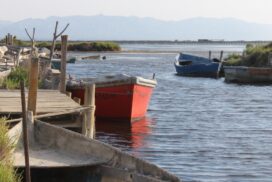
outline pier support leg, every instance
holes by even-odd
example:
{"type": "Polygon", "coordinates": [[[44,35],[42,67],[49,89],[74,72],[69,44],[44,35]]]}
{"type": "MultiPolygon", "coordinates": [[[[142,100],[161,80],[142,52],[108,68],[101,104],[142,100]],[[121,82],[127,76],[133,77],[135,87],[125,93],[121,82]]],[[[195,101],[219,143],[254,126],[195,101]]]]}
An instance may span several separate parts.
{"type": "Polygon", "coordinates": [[[82,132],[84,135],[93,139],[95,135],[95,84],[91,84],[93,85],[88,86],[85,88],[84,105],[85,106],[89,107],[85,113],[84,120],[82,124],[82,132]]]}
{"type": "Polygon", "coordinates": [[[61,46],[61,67],[60,84],[60,92],[62,93],[66,93],[66,71],[67,55],[67,47],[68,35],[62,35],[61,38],[62,43],[61,46]]]}
{"type": "Polygon", "coordinates": [[[28,111],[32,111],[35,116],[36,114],[36,109],[37,97],[38,81],[39,63],[39,58],[34,58],[34,56],[31,60],[31,65],[29,75],[29,84],[28,101],[28,111]]]}

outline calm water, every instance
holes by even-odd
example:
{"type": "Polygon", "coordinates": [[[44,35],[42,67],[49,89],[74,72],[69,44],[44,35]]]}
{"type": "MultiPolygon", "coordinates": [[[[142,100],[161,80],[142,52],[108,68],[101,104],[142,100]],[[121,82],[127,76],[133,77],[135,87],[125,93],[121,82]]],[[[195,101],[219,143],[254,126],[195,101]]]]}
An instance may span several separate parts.
{"type": "Polygon", "coordinates": [[[136,44],[121,44],[122,50],[127,51],[131,51],[135,50],[140,51],[138,50],[151,51],[169,51],[173,52],[177,51],[178,52],[182,50],[183,52],[186,51],[195,52],[200,51],[204,51],[208,52],[209,50],[214,51],[222,51],[220,50],[229,51],[242,51],[245,47],[247,45],[242,44],[232,45],[216,44],[210,45],[212,44],[194,44],[174,43],[154,44],[147,44],[149,43],[144,44],[140,44],[134,43],[136,44]]]}
{"type": "Polygon", "coordinates": [[[147,119],[134,123],[130,126],[120,124],[116,125],[101,123],[97,123],[97,139],[113,145],[134,155],[141,157],[170,171],[185,181],[233,181],[237,182],[260,181],[272,181],[272,97],[271,86],[244,86],[224,83],[223,79],[188,78],[176,76],[173,61],[175,54],[104,54],[108,57],[106,61],[83,61],[68,66],[68,72],[79,77],[89,77],[106,74],[121,73],[151,77],[152,73],[156,73],[158,85],[154,91],[150,104],[147,119]]]}

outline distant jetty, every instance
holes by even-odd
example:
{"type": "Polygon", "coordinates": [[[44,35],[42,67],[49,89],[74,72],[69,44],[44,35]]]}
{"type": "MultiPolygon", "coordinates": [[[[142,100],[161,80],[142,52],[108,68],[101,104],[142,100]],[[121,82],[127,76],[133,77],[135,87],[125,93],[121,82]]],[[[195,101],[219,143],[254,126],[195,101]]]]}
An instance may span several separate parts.
{"type": "Polygon", "coordinates": [[[158,40],[122,40],[116,41],[112,40],[111,42],[117,43],[120,44],[216,44],[235,45],[252,44],[257,45],[264,45],[270,43],[271,41],[256,40],[252,41],[238,40],[233,41],[221,40],[214,40],[204,39],[201,39],[197,40],[158,40]]]}

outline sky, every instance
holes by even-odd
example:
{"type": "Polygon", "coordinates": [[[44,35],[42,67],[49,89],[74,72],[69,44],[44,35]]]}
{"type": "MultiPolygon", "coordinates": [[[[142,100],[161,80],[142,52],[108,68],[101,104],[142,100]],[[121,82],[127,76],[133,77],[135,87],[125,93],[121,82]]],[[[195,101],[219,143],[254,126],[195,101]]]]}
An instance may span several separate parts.
{"type": "Polygon", "coordinates": [[[65,16],[82,15],[86,16],[97,15],[132,16],[143,17],[151,17],[162,20],[181,20],[196,17],[232,18],[236,18],[250,22],[262,23],[267,24],[272,24],[272,0],[43,0],[0,0],[1,4],[0,20],[17,21],[27,18],[45,18],[51,16],[65,16]]]}

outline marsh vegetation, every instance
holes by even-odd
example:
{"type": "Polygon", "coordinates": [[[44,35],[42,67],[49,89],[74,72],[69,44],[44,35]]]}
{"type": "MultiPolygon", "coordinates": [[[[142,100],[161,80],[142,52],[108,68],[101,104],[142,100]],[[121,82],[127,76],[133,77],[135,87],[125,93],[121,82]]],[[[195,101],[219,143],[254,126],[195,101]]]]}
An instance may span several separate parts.
{"type": "Polygon", "coordinates": [[[269,57],[271,56],[272,52],[272,43],[262,46],[255,46],[251,44],[249,44],[246,46],[246,50],[244,51],[243,55],[233,54],[229,56],[228,57],[225,61],[225,65],[230,66],[240,66],[259,67],[265,67],[269,65],[269,57]]]}
{"type": "Polygon", "coordinates": [[[8,129],[4,121],[6,119],[0,118],[0,181],[3,182],[19,182],[20,180],[20,176],[17,175],[16,172],[13,167],[12,152],[14,148],[14,146],[12,142],[10,140],[8,136],[8,129]]]}

